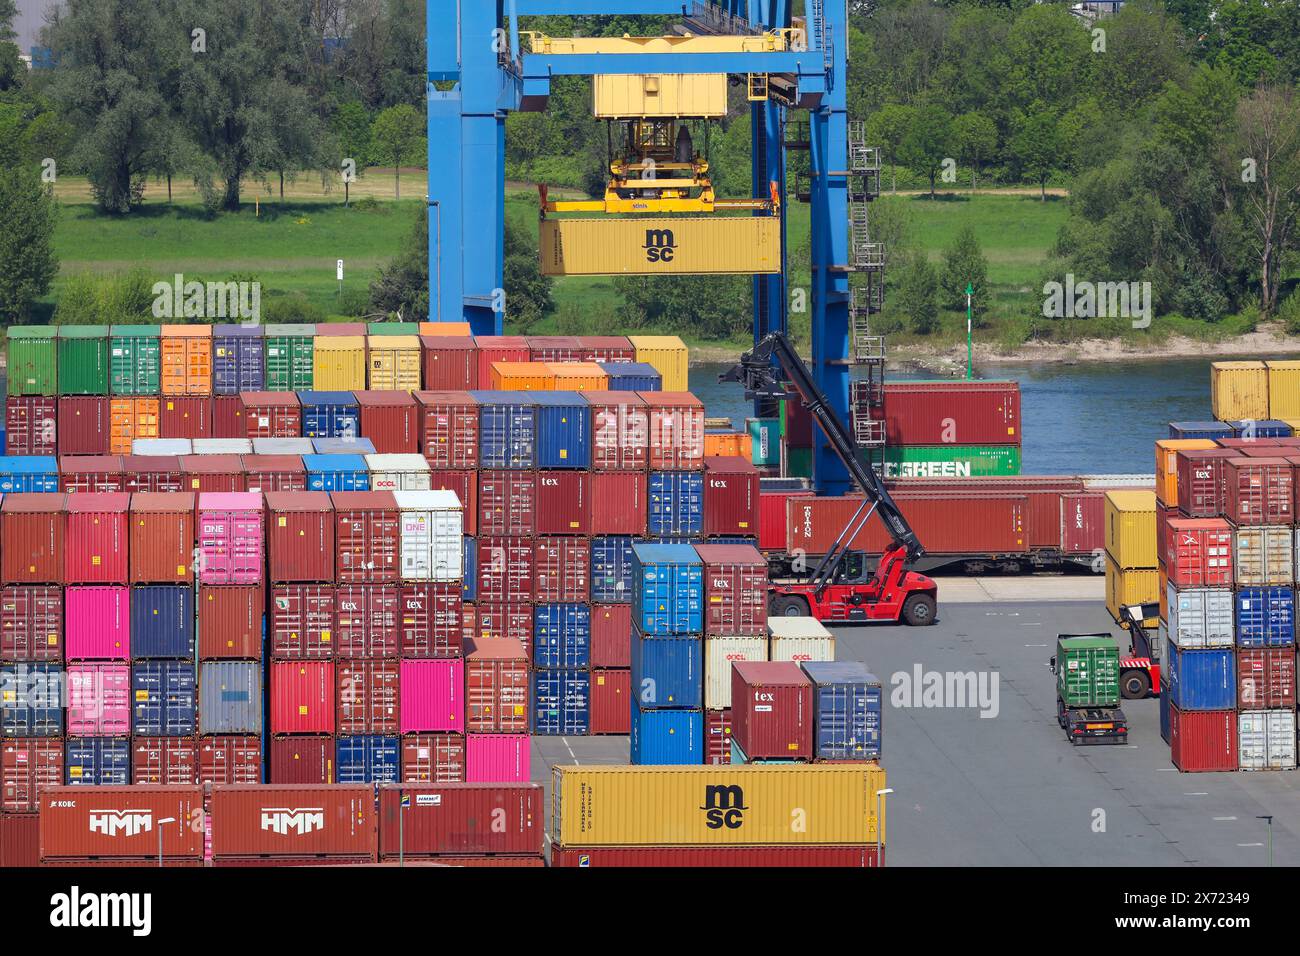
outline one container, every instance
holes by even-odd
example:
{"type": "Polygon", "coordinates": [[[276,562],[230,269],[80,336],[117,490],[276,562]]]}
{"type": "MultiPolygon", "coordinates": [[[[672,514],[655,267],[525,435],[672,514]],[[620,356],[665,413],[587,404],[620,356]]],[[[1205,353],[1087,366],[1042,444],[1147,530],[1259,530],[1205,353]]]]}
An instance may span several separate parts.
{"type": "Polygon", "coordinates": [[[338,454],[314,454],[301,456],[306,475],[307,488],[312,491],[332,492],[339,491],[370,491],[370,475],[363,456],[338,454]]]}
{"type": "Polygon", "coordinates": [[[265,351],[264,328],[259,324],[217,324],[212,327],[213,343],[213,382],[215,395],[236,395],[243,392],[256,392],[265,389],[265,351]]]}
{"type": "Polygon", "coordinates": [[[58,453],[57,433],[58,399],[50,396],[9,396],[6,401],[5,425],[6,429],[6,454],[14,456],[38,455],[52,456],[58,453]]]}
{"type": "Polygon", "coordinates": [[[439,783],[460,782],[466,779],[466,737],[459,733],[406,734],[402,739],[402,781],[407,782],[434,782],[439,783]]]}
{"type": "Polygon", "coordinates": [[[1245,711],[1238,715],[1238,749],[1239,767],[1244,770],[1267,770],[1294,769],[1296,765],[1296,715],[1293,709],[1245,711]]]}
{"type": "Polygon", "coordinates": [[[261,582],[263,574],[264,548],[263,496],[255,492],[203,493],[198,496],[198,533],[200,558],[199,581],[204,584],[252,584],[261,582]]]}
{"type": "Polygon", "coordinates": [[[376,452],[386,454],[416,454],[419,450],[419,408],[409,391],[356,391],[354,395],[359,407],[360,423],[360,433],[370,439],[375,446],[376,452]]]}
{"type": "Polygon", "coordinates": [[[109,330],[107,326],[60,326],[58,332],[59,395],[107,395],[109,390],[109,330]]]}
{"type": "Polygon", "coordinates": [[[212,394],[212,326],[203,324],[190,325],[164,325],[160,326],[161,344],[161,391],[164,396],[206,396],[212,394]]]}
{"type": "MultiPolygon", "coordinates": [[[[296,735],[283,737],[272,737],[269,748],[269,782],[279,785],[313,786],[336,783],[336,746],[333,736],[296,735]]],[[[260,783],[260,779],[249,782],[260,783]]]]}
{"type": "Polygon", "coordinates": [[[590,712],[590,675],[588,671],[572,670],[550,670],[538,669],[533,672],[532,695],[533,720],[532,729],[534,734],[553,736],[585,735],[589,732],[590,712]]]}
{"type": "Polygon", "coordinates": [[[339,736],[336,740],[336,768],[337,778],[340,783],[397,783],[400,779],[400,739],[396,736],[384,735],[339,736]]]}
{"type": "Polygon", "coordinates": [[[420,336],[419,340],[423,354],[423,387],[428,390],[464,391],[479,387],[478,374],[478,350],[472,337],[430,336],[420,336]]]}
{"type": "Polygon", "coordinates": [[[528,688],[529,658],[522,644],[511,639],[475,639],[467,642],[465,648],[465,728],[470,733],[526,733],[529,725],[528,688]]]}
{"type": "Polygon", "coordinates": [[[1238,419],[1267,419],[1269,414],[1268,372],[1265,363],[1256,361],[1211,363],[1211,407],[1213,416],[1223,422],[1238,419]]]}
{"type": "Polygon", "coordinates": [[[314,326],[307,324],[273,324],[265,327],[265,388],[275,391],[301,391],[314,389],[314,326]]]}
{"type": "Polygon", "coordinates": [[[107,586],[71,586],[65,589],[65,652],[68,660],[128,660],[130,656],[129,591],[126,587],[107,586]]]}
{"type": "Polygon", "coordinates": [[[608,378],[608,387],[610,391],[627,392],[662,391],[662,377],[656,368],[648,363],[634,362],[612,362],[602,361],[597,363],[608,378]]]}
{"type": "Polygon", "coordinates": [[[1170,582],[1167,587],[1167,615],[1169,639],[1177,646],[1184,648],[1211,647],[1230,647],[1235,643],[1234,610],[1234,597],[1231,589],[1177,588],[1170,582]]]}
{"type": "Polygon", "coordinates": [[[477,351],[477,387],[484,389],[491,388],[492,366],[498,362],[529,362],[530,352],[526,339],[521,336],[475,336],[474,340],[477,351]]]}
{"type": "Polygon", "coordinates": [[[768,642],[766,636],[745,636],[707,637],[703,642],[704,689],[703,706],[711,710],[729,709],[731,705],[732,685],[731,670],[733,663],[748,661],[766,661],[768,657],[768,642]]]}
{"type": "Polygon", "coordinates": [[[265,605],[265,595],[261,585],[200,585],[197,601],[199,640],[199,655],[201,660],[224,659],[261,659],[263,655],[263,620],[265,605]]]}
{"type": "Polygon", "coordinates": [[[376,845],[376,829],[373,787],[363,785],[273,786],[215,786],[211,794],[212,836],[212,856],[215,861],[233,859],[273,861],[277,859],[374,861],[376,845]]]}
{"type": "Polygon", "coordinates": [[[161,433],[161,403],[157,397],[116,397],[109,401],[109,451],[113,454],[131,454],[134,440],[141,438],[158,438],[161,433]]]}
{"type": "Polygon", "coordinates": [[[31,395],[52,396],[57,394],[57,351],[56,344],[59,328],[54,326],[15,326],[7,328],[7,378],[9,395],[31,395]]]}
{"type": "Polygon", "coordinates": [[[1226,515],[1236,526],[1257,525],[1290,525],[1294,523],[1294,503],[1293,466],[1283,458],[1245,458],[1227,459],[1224,463],[1227,484],[1226,515]]]}
{"type": "Polygon", "coordinates": [[[590,552],[588,542],[582,538],[552,535],[535,538],[533,565],[534,581],[534,597],[540,603],[584,602],[588,600],[590,576],[590,552]]]}
{"type": "Polygon", "coordinates": [[[590,717],[589,732],[594,735],[626,735],[630,733],[633,705],[630,670],[625,669],[593,669],[591,673],[590,695],[590,717]]]}
{"type": "Polygon", "coordinates": [[[99,396],[61,396],[59,400],[58,425],[59,451],[65,455],[102,455],[109,453],[111,441],[110,404],[109,399],[99,396]]]}
{"type": "Polygon", "coordinates": [[[1264,710],[1279,709],[1296,710],[1296,656],[1291,648],[1242,648],[1237,651],[1237,706],[1239,710],[1264,710]]]}
{"type": "Polygon", "coordinates": [[[632,549],[635,542],[631,536],[601,536],[591,538],[591,596],[594,603],[613,603],[630,602],[632,598],[632,549]]]}
{"type": "Polygon", "coordinates": [[[534,608],[532,655],[534,665],[539,668],[587,668],[590,663],[590,606],[583,604],[548,604],[537,604],[534,608]]]}
{"type": "Polygon", "coordinates": [[[6,691],[0,698],[0,731],[7,737],[61,737],[63,733],[63,705],[65,701],[65,674],[61,665],[48,663],[16,663],[0,665],[0,678],[6,691]]]}
{"type": "Polygon", "coordinates": [[[63,588],[52,585],[7,585],[0,588],[0,660],[17,662],[62,661],[64,654],[63,649],[64,615],[63,588]]]}
{"type": "Polygon", "coordinates": [[[649,444],[648,467],[653,470],[700,470],[703,466],[704,446],[704,404],[689,392],[667,390],[662,392],[638,393],[647,407],[649,444]]]}
{"type": "MultiPolygon", "coordinates": [[[[537,489],[535,522],[538,535],[558,534],[585,535],[590,532],[591,502],[590,474],[585,471],[537,471],[536,479],[537,489]]],[[[625,507],[634,506],[635,502],[623,502],[625,507]]]]}
{"type": "Polygon", "coordinates": [[[465,781],[469,783],[523,783],[530,780],[530,738],[525,734],[470,734],[465,739],[465,781]]]}
{"type": "Polygon", "coordinates": [[[1184,772],[1213,771],[1238,770],[1237,713],[1231,709],[1206,711],[1184,710],[1171,701],[1168,705],[1171,760],[1174,766],[1184,772]]]}
{"type": "Polygon", "coordinates": [[[649,455],[649,412],[643,399],[633,391],[588,391],[584,396],[590,409],[591,427],[591,468],[598,471],[643,471],[647,468],[649,455]]]}
{"type": "Polygon", "coordinates": [[[1274,585],[1290,585],[1294,579],[1294,531],[1290,526],[1274,527],[1246,527],[1238,528],[1235,534],[1228,533],[1230,543],[1235,536],[1235,556],[1234,583],[1247,586],[1274,585]]]}
{"type": "Polygon", "coordinates": [[[195,618],[194,593],[191,587],[172,585],[143,585],[130,588],[130,641],[131,655],[134,660],[157,659],[192,659],[194,654],[194,626],[195,618]]]}
{"type": "Polygon", "coordinates": [[[734,662],[732,668],[732,688],[733,738],[751,759],[812,759],[812,683],[796,663],[788,662],[734,662]]]}
{"type": "MultiPolygon", "coordinates": [[[[159,436],[163,439],[192,439],[215,435],[212,400],[205,396],[164,396],[160,399],[159,412],[159,436]]],[[[161,449],[149,450],[138,447],[133,441],[132,451],[136,454],[185,454],[189,453],[161,449]]]]}
{"type": "Polygon", "coordinates": [[[397,390],[407,392],[418,390],[422,385],[421,376],[422,344],[417,335],[372,335],[367,338],[368,360],[367,388],[374,390],[397,390]]]}
{"type": "Polygon", "coordinates": [[[334,656],[336,621],[336,591],[331,585],[288,584],[273,586],[271,590],[268,635],[273,658],[288,660],[329,659],[334,656]]]}
{"type": "Polygon", "coordinates": [[[700,710],[649,710],[639,709],[630,714],[630,735],[629,746],[631,763],[638,765],[696,764],[702,762],[703,746],[703,716],[700,710]]]}
{"type": "Polygon", "coordinates": [[[400,726],[403,733],[418,732],[459,732],[465,729],[465,680],[464,661],[458,658],[437,659],[405,659],[400,662],[401,705],[400,726]]]}
{"type": "Polygon", "coordinates": [[[193,735],[197,728],[195,670],[192,662],[165,660],[138,662],[131,667],[132,732],[138,736],[184,737],[193,735]]]}
{"type": "Polygon", "coordinates": [[[769,642],[769,659],[773,661],[791,661],[800,663],[812,661],[835,661],[835,636],[819,622],[811,617],[769,617],[767,623],[769,642]]]}
{"type": "Polygon", "coordinates": [[[1167,649],[1167,656],[1162,673],[1167,669],[1171,703],[1183,711],[1202,710],[1231,710],[1237,703],[1236,655],[1233,649],[1182,649],[1169,642],[1167,649]]]}
{"type": "Polygon", "coordinates": [[[536,408],[531,395],[507,391],[474,391],[471,395],[479,407],[480,467],[486,469],[530,469],[536,467],[536,408]]]}
{"type": "Polygon", "coordinates": [[[421,451],[433,469],[478,468],[479,420],[478,404],[468,391],[423,391],[413,394],[419,408],[421,451]]]}
{"type": "MultiPolygon", "coordinates": [[[[307,471],[300,454],[281,455],[256,454],[240,456],[248,491],[265,493],[279,491],[304,492],[308,487],[307,471]]],[[[291,441],[291,439],[280,439],[280,441],[291,441]]]]}
{"type": "Polygon", "coordinates": [[[765,635],[767,618],[767,561],[752,545],[696,545],[695,551],[703,563],[704,597],[705,605],[704,632],[709,635],[765,635]]]}
{"type": "Polygon", "coordinates": [[[670,472],[652,471],[649,475],[647,487],[647,533],[652,536],[699,536],[704,532],[704,475],[699,472],[674,471],[670,472]]]}
{"type": "Polygon", "coordinates": [[[1295,643],[1295,593],[1291,587],[1248,587],[1239,589],[1235,595],[1236,623],[1236,639],[1239,647],[1290,646],[1295,643]]]}
{"type": "Polygon", "coordinates": [[[42,795],[40,836],[42,860],[78,861],[107,860],[202,860],[204,845],[203,828],[192,825],[204,814],[203,790],[197,786],[115,786],[101,788],[89,799],[75,788],[52,787],[42,795]]]}
{"type": "Polygon", "coordinates": [[[704,673],[702,641],[696,637],[649,637],[634,629],[631,638],[631,682],[637,705],[643,710],[667,708],[700,708],[703,704],[702,682],[704,673]]]}
{"type": "Polygon", "coordinates": [[[398,732],[399,673],[397,662],[389,660],[372,660],[348,659],[336,663],[337,734],[342,735],[386,734],[398,732]]]}
{"type": "Polygon", "coordinates": [[[589,532],[594,535],[631,535],[640,536],[646,534],[648,515],[648,477],[645,472],[620,471],[616,472],[591,472],[588,477],[590,489],[589,532]]]}
{"type": "Polygon", "coordinates": [[[346,391],[363,390],[367,387],[366,378],[366,337],[359,335],[318,335],[315,340],[313,359],[313,384],[315,389],[346,391]]]}
{"type": "Polygon", "coordinates": [[[385,785],[379,788],[380,859],[435,857],[453,857],[458,854],[516,854],[542,856],[545,835],[544,792],[540,785],[529,783],[511,785],[466,783],[385,785]]]}
{"type": "Polygon", "coordinates": [[[399,514],[399,530],[401,557],[400,578],[405,581],[458,581],[463,575],[462,557],[463,515],[460,503],[451,491],[402,491],[393,492],[399,514]]]}
{"type": "Polygon", "coordinates": [[[217,734],[260,734],[262,730],[262,669],[260,663],[244,661],[207,661],[200,665],[199,685],[200,697],[200,733],[204,735],[217,734]]]}
{"type": "Polygon", "coordinates": [[[247,435],[249,439],[266,438],[290,438],[300,436],[302,427],[301,406],[297,395],[290,391],[251,391],[241,394],[240,398],[247,435]]]}
{"type": "Polygon", "coordinates": [[[688,351],[681,339],[676,336],[658,336],[643,335],[627,337],[635,352],[635,360],[652,366],[660,373],[663,390],[667,392],[685,392],[688,387],[688,351]]]}
{"type": "Polygon", "coordinates": [[[50,493],[6,493],[0,503],[0,537],[4,541],[0,551],[0,573],[4,583],[62,583],[64,568],[64,544],[65,530],[64,509],[65,495],[50,493]]]}
{"type": "Polygon", "coordinates": [[[879,759],[882,751],[881,724],[883,706],[881,681],[858,662],[805,662],[801,667],[814,685],[814,756],[822,760],[856,760],[879,759]]]}
{"type": "Polygon", "coordinates": [[[337,554],[336,579],[341,583],[384,583],[397,581],[400,570],[400,547],[399,510],[393,492],[336,492],[332,494],[336,517],[336,539],[337,554]]]}
{"type": "Polygon", "coordinates": [[[328,582],[335,578],[335,536],[336,520],[332,501],[326,492],[302,492],[270,492],[265,495],[267,514],[267,566],[271,581],[275,583],[296,582],[328,582]]]}
{"type": "Polygon", "coordinates": [[[67,730],[70,735],[84,735],[98,737],[123,737],[129,734],[131,709],[130,704],[131,681],[128,665],[115,663],[79,663],[69,665],[67,672],[67,730]]]}
{"type": "Polygon", "coordinates": [[[1105,509],[1106,531],[1105,547],[1107,552],[1120,568],[1155,568],[1158,548],[1156,537],[1155,518],[1156,505],[1154,493],[1134,490],[1114,490],[1107,492],[1105,509]]]}
{"type": "Polygon", "coordinates": [[[262,782],[262,769],[263,765],[260,739],[255,737],[241,736],[204,737],[198,745],[199,777],[203,784],[256,784],[262,782]]]}
{"type": "MultiPolygon", "coordinates": [[[[360,445],[359,407],[351,392],[339,391],[310,391],[297,393],[302,409],[302,436],[316,439],[336,438],[353,441],[360,445]]],[[[343,453],[360,454],[375,451],[371,443],[367,449],[344,446],[343,453]]],[[[318,444],[316,453],[326,453],[318,444]]]]}
{"type": "Polygon", "coordinates": [[[124,738],[94,737],[70,738],[66,742],[65,769],[65,784],[72,786],[126,786],[130,784],[130,741],[124,738]]]}
{"type": "Polygon", "coordinates": [[[40,794],[50,788],[62,785],[64,773],[64,745],[62,740],[50,740],[35,738],[5,740],[0,750],[0,783],[2,787],[0,806],[6,814],[37,812],[40,794]]]}
{"type": "Polygon", "coordinates": [[[452,657],[460,655],[462,640],[462,618],[463,608],[460,581],[441,583],[403,583],[399,588],[399,652],[402,657],[452,657]]]}
{"type": "Polygon", "coordinates": [[[634,623],[641,632],[648,635],[699,634],[703,629],[703,563],[692,547],[685,545],[636,544],[632,550],[632,596],[634,623]]]}
{"type": "Polygon", "coordinates": [[[275,734],[334,734],[336,723],[335,693],[336,689],[335,664],[327,661],[273,661],[270,665],[271,701],[271,731],[275,734]]]}
{"type": "Polygon", "coordinates": [[[350,584],[339,586],[336,592],[337,619],[336,654],[341,658],[379,659],[397,657],[399,636],[400,591],[396,584],[350,584]]]}
{"type": "Polygon", "coordinates": [[[431,470],[427,459],[418,454],[374,454],[365,456],[365,463],[369,476],[370,489],[378,491],[429,491],[431,482],[431,470]]]}

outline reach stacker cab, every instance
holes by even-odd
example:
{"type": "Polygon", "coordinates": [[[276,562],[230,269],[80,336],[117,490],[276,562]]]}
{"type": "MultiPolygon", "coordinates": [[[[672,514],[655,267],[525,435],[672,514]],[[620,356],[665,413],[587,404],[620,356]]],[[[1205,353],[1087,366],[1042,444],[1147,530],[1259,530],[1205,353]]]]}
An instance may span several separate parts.
{"type": "Polygon", "coordinates": [[[1089,744],[1125,744],[1128,738],[1127,718],[1119,707],[1120,691],[1120,657],[1117,641],[1108,634],[1068,635],[1058,635],[1056,655],[1049,661],[1057,684],[1057,721],[1072,745],[1089,744]]]}
{"type": "Polygon", "coordinates": [[[1121,606],[1121,625],[1127,629],[1130,637],[1130,655],[1120,659],[1121,693],[1124,699],[1134,700],[1160,696],[1160,665],[1158,659],[1158,630],[1148,624],[1153,621],[1158,621],[1159,609],[1157,602],[1146,604],[1121,606]]]}

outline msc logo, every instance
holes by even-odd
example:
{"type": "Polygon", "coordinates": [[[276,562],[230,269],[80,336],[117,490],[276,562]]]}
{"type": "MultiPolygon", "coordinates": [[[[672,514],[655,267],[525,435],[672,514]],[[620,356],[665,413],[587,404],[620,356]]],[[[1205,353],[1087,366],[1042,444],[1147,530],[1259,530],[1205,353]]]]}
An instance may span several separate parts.
{"type": "Polygon", "coordinates": [[[281,835],[286,835],[295,832],[302,836],[323,829],[325,825],[323,808],[263,808],[261,816],[261,829],[281,835]]]}
{"type": "Polygon", "coordinates": [[[152,831],[152,811],[128,810],[90,810],[89,815],[89,828],[92,833],[98,832],[110,837],[121,836],[134,836],[152,831]]]}
{"type": "Polygon", "coordinates": [[[744,824],[743,813],[749,808],[744,805],[743,788],[737,785],[710,785],[705,787],[705,803],[701,808],[705,813],[707,827],[711,829],[738,829],[744,824]]]}
{"type": "Polygon", "coordinates": [[[648,263],[661,262],[668,263],[674,260],[676,248],[674,232],[668,229],[647,229],[644,247],[648,263]]]}

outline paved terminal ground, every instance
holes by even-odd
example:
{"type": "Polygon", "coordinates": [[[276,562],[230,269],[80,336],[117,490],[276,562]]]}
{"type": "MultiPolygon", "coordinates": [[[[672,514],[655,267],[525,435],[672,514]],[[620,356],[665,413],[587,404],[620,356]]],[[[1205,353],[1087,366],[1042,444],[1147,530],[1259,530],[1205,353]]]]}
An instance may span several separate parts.
{"type": "MultiPolygon", "coordinates": [[[[1056,724],[1054,679],[1047,666],[1057,633],[1113,632],[1128,646],[1123,632],[1113,628],[1089,578],[1007,578],[942,581],[939,621],[932,627],[861,626],[836,628],[838,658],[865,661],[885,683],[884,762],[894,794],[886,798],[889,865],[1268,865],[1268,828],[1260,816],[1272,814],[1274,865],[1300,865],[1300,779],[1292,772],[1185,774],[1175,771],[1160,735],[1157,699],[1123,702],[1131,726],[1128,745],[1073,747],[1056,724]],[[908,685],[919,666],[922,672],[976,672],[991,690],[996,675],[996,716],[981,718],[979,707],[915,706],[908,685]]],[[[551,764],[626,763],[629,749],[624,737],[564,738],[535,737],[533,748],[534,780],[549,782],[551,764]]]]}

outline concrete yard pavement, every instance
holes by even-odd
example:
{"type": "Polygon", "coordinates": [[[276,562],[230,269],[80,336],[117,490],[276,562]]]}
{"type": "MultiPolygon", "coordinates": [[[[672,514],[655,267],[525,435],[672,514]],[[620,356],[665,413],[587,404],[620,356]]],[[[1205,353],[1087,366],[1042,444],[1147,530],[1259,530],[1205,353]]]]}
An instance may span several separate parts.
{"type": "Polygon", "coordinates": [[[1092,601],[1101,602],[1104,598],[1104,579],[1101,575],[1085,576],[1062,576],[955,577],[936,576],[940,604],[992,603],[997,602],[1030,603],[1068,601],[1092,601]]]}

